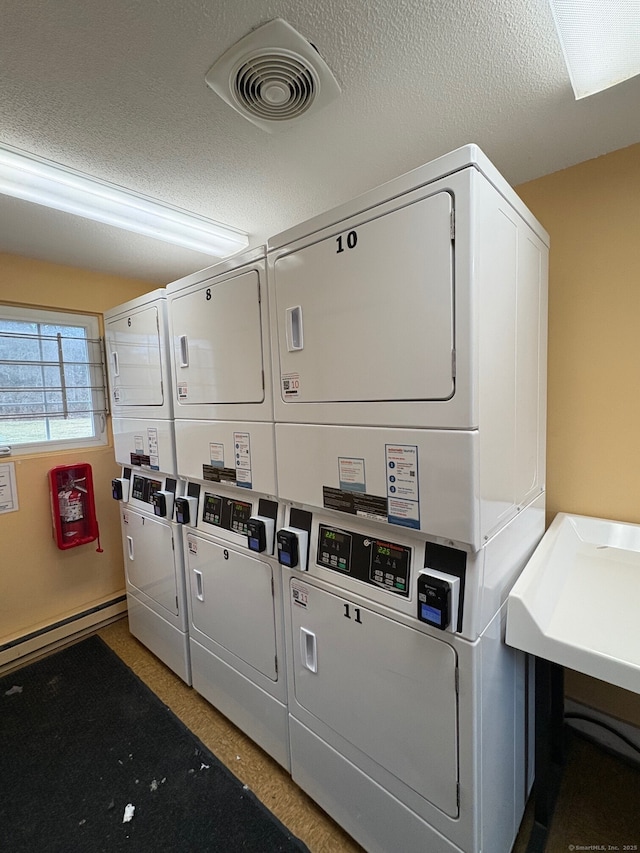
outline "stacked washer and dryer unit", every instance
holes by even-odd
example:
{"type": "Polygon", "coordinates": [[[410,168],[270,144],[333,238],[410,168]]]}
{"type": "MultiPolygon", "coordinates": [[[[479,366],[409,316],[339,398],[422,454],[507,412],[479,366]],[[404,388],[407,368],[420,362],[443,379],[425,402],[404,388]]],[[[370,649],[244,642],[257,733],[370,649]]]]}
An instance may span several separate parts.
{"type": "Polygon", "coordinates": [[[174,519],[174,505],[182,487],[177,475],[166,292],[161,288],[105,312],[105,334],[116,462],[122,465],[121,476],[112,482],[113,496],[120,504],[129,623],[131,633],[150,649],[187,683],[192,683],[188,637],[188,620],[181,532],[174,519]]]}
{"type": "MultiPolygon", "coordinates": [[[[246,253],[168,286],[176,439],[176,472],[185,483],[176,487],[174,521],[182,526],[189,615],[189,651],[195,688],[281,763],[310,795],[371,853],[508,853],[515,839],[533,777],[532,693],[526,657],[504,644],[507,593],[544,532],[545,452],[547,234],[480,150],[469,145],[270,240],[265,249],[246,253]]],[[[144,431],[115,428],[117,441],[135,459],[144,431]]]]}
{"type": "Polygon", "coordinates": [[[545,489],[546,308],[548,236],[481,151],[469,145],[268,241],[268,264],[273,346],[278,493],[288,506],[285,528],[277,534],[283,577],[292,778],[366,849],[378,853],[508,853],[517,833],[534,772],[526,656],[504,644],[507,593],[544,532],[545,489]]]}
{"type": "Polygon", "coordinates": [[[185,496],[177,500],[177,520],[182,524],[190,616],[190,646],[193,687],[283,766],[289,769],[288,722],[281,577],[275,546],[275,530],[282,525],[283,511],[277,493],[265,248],[261,247],[168,285],[172,344],[178,473],[186,482],[185,496]]]}

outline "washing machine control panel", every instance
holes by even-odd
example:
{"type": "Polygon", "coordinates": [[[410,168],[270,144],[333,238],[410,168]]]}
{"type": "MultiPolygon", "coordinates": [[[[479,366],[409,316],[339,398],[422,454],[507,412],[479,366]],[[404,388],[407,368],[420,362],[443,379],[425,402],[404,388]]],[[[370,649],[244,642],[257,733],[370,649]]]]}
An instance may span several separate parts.
{"type": "Polygon", "coordinates": [[[154,504],[154,495],[165,487],[167,490],[175,492],[176,488],[176,481],[169,478],[165,481],[134,474],[130,494],[131,498],[149,504],[154,504]]]}
{"type": "Polygon", "coordinates": [[[202,510],[202,521],[238,534],[246,536],[248,532],[248,522],[252,515],[253,507],[252,503],[205,492],[203,497],[202,510]]]}
{"type": "Polygon", "coordinates": [[[355,532],[320,524],[318,534],[317,565],[345,574],[393,593],[408,597],[412,548],[400,544],[374,537],[361,535],[355,532]]]}

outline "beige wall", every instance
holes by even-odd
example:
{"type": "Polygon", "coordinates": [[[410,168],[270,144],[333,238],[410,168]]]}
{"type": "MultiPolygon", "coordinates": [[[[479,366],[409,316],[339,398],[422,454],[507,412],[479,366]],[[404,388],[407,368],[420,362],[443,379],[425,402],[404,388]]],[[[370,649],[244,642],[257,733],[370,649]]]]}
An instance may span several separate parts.
{"type": "MultiPolygon", "coordinates": [[[[0,462],[15,462],[19,511],[0,515],[0,645],[109,600],[125,591],[118,509],[110,494],[110,481],[118,472],[111,444],[100,448],[4,458],[0,462]],[[95,543],[64,551],[58,550],[53,541],[47,475],[49,469],[60,464],[71,464],[87,461],[92,467],[103,553],[97,554],[95,543]]],[[[55,265],[0,253],[0,302],[78,311],[100,315],[107,309],[155,288],[152,284],[55,265]]]]}
{"type": "MultiPolygon", "coordinates": [[[[518,193],[550,233],[548,405],[547,502],[550,520],[560,511],[640,523],[640,307],[640,145],[635,145],[517,187],[518,193]]],[[[567,673],[567,693],[575,698],[640,725],[640,697],[573,673],[567,673]]]]}

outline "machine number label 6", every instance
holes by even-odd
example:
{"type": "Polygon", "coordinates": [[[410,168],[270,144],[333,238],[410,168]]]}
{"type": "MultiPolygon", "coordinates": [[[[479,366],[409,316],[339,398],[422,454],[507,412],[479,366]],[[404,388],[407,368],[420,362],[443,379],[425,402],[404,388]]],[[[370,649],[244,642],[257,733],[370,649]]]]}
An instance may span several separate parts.
{"type": "Polygon", "coordinates": [[[337,244],[337,248],[336,253],[342,253],[345,249],[344,243],[346,242],[346,249],[354,249],[357,244],[358,239],[357,232],[354,230],[347,232],[346,241],[344,241],[343,235],[339,235],[336,239],[337,244]]]}

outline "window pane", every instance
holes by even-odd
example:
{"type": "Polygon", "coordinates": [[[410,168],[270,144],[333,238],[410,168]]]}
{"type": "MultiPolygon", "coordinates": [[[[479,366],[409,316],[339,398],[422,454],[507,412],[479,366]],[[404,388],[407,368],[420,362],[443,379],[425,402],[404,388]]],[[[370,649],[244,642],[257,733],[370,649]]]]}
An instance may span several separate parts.
{"type": "Polygon", "coordinates": [[[93,434],[93,418],[89,415],[79,416],[75,414],[67,418],[50,419],[50,430],[51,438],[56,440],[71,439],[86,437],[93,434]]]}
{"type": "Polygon", "coordinates": [[[34,420],[20,420],[10,421],[0,421],[0,438],[3,443],[11,445],[27,442],[41,442],[47,440],[46,429],[46,425],[42,419],[34,420]]]}
{"type": "Polygon", "coordinates": [[[95,414],[105,412],[104,379],[101,363],[102,352],[97,340],[97,322],[92,318],[85,318],[89,326],[57,321],[65,315],[58,313],[0,306],[0,325],[0,441],[12,446],[53,441],[77,441],[84,438],[91,440],[104,433],[104,420],[97,421],[95,414]],[[10,315],[37,315],[33,322],[20,316],[13,320],[10,315]]]}

